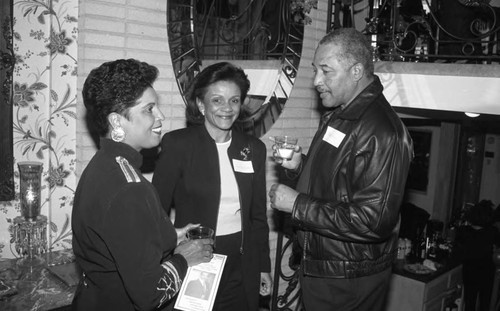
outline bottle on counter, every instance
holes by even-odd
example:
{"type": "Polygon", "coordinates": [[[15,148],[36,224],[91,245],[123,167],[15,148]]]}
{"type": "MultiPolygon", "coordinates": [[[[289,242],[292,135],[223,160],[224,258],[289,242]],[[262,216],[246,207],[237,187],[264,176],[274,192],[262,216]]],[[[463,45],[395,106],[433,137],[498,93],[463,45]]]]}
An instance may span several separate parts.
{"type": "Polygon", "coordinates": [[[433,235],[433,236],[429,238],[428,236],[427,241],[427,258],[431,260],[436,260],[437,258],[437,252],[438,242],[437,235],[433,235]]]}
{"type": "Polygon", "coordinates": [[[412,241],[410,239],[406,238],[404,239],[405,245],[405,258],[409,257],[411,253],[413,247],[412,245],[412,241]]]}
{"type": "Polygon", "coordinates": [[[419,231],[421,230],[417,230],[416,239],[413,241],[412,246],[413,244],[412,258],[417,261],[422,261],[426,259],[426,250],[427,246],[426,239],[425,230],[419,231]]]}
{"type": "Polygon", "coordinates": [[[416,239],[413,243],[413,250],[411,256],[412,259],[418,261],[423,261],[426,257],[426,239],[424,238],[418,238],[420,239],[416,239]]]}
{"type": "Polygon", "coordinates": [[[402,260],[405,259],[405,254],[406,248],[405,239],[401,238],[398,239],[397,257],[398,260],[402,260]]]}
{"type": "Polygon", "coordinates": [[[420,248],[419,256],[418,258],[423,261],[423,260],[427,259],[428,247],[429,240],[425,237],[422,237],[420,241],[420,245],[419,250],[420,248]]]}

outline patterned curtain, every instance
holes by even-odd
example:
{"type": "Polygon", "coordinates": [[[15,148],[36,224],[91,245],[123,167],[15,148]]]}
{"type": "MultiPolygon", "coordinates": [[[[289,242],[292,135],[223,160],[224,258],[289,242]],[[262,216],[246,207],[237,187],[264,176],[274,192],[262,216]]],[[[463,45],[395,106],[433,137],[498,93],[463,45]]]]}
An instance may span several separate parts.
{"type": "Polygon", "coordinates": [[[13,144],[12,93],[13,69],[15,61],[13,50],[13,23],[12,19],[13,13],[13,0],[0,0],[0,23],[1,27],[0,48],[0,142],[0,201],[9,201],[14,199],[13,162],[13,144]]]}

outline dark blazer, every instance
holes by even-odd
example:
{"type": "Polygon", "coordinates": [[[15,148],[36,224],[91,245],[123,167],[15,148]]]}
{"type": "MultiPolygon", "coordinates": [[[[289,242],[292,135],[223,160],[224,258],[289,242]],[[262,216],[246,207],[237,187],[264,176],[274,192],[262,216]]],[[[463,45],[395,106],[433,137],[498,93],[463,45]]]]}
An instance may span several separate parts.
{"type": "Polygon", "coordinates": [[[172,255],[177,242],[177,235],[168,217],[162,208],[155,188],[140,173],[138,169],[142,162],[141,154],[128,145],[101,138],[101,147],[87,166],[80,179],[76,190],[72,215],[73,249],[77,262],[85,274],[76,291],[72,306],[74,310],[151,310],[172,299],[177,293],[188,268],[186,260],[180,254],[172,255]]]}
{"type": "MultiPolygon", "coordinates": [[[[200,125],[170,132],[163,136],[160,156],[157,162],[152,182],[158,191],[162,205],[168,213],[171,208],[175,208],[175,227],[182,227],[190,223],[197,223],[214,228],[217,235],[216,227],[220,196],[220,178],[218,154],[216,144],[207,131],[204,125],[200,125]]],[[[233,130],[231,143],[228,150],[228,155],[231,162],[239,190],[242,216],[242,238],[241,249],[246,293],[250,301],[258,302],[258,295],[260,283],[260,272],[270,272],[269,245],[269,231],[266,212],[266,149],[264,143],[257,138],[233,130]],[[253,168],[253,173],[239,172],[234,166],[233,160],[238,160],[253,168]]],[[[249,310],[257,310],[256,306],[249,310]]]]}

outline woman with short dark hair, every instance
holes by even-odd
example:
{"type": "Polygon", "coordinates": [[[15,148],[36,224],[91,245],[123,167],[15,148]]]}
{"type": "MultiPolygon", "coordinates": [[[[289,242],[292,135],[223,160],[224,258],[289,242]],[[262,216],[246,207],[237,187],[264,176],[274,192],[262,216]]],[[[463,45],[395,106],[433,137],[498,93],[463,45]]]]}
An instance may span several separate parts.
{"type": "Polygon", "coordinates": [[[141,150],[157,146],[161,139],[161,127],[164,117],[158,107],[158,97],[152,86],[158,74],[157,68],[146,63],[131,59],[122,59],[105,63],[90,72],[83,86],[83,99],[87,112],[87,120],[100,138],[100,148],[86,167],[79,181],[75,196],[72,215],[73,249],[76,259],[83,273],[73,301],[73,310],[151,310],[162,307],[178,293],[188,267],[211,260],[213,240],[183,241],[186,231],[194,225],[189,224],[176,231],[162,208],[157,194],[150,182],[143,177],[139,170],[142,162],[141,150]]]}

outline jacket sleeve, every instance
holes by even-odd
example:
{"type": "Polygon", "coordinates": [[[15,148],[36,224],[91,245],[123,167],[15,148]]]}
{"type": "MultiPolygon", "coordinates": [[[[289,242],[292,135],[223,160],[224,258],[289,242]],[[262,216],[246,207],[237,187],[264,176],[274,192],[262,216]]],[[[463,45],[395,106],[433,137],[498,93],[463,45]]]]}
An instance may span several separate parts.
{"type": "Polygon", "coordinates": [[[176,181],[179,180],[180,173],[180,160],[178,157],[182,152],[176,152],[171,149],[175,147],[169,134],[165,134],[162,140],[161,147],[161,151],[157,161],[152,179],[152,183],[155,187],[159,195],[162,206],[169,216],[170,214],[173,203],[173,199],[176,181]]]}
{"type": "Polygon", "coordinates": [[[156,200],[152,199],[155,195],[151,187],[143,183],[130,183],[125,186],[112,201],[104,220],[108,224],[103,233],[103,238],[111,254],[128,295],[138,310],[149,310],[157,307],[174,297],[179,290],[187,270],[187,261],[180,255],[173,255],[162,263],[163,253],[160,231],[164,218],[159,217],[158,206],[154,206],[156,200]]]}
{"type": "Polygon", "coordinates": [[[336,181],[341,180],[344,184],[332,185],[330,191],[345,192],[336,200],[328,200],[312,197],[303,193],[299,194],[294,204],[292,218],[302,230],[312,231],[324,236],[348,242],[368,243],[383,241],[397,228],[399,217],[399,209],[404,193],[405,184],[410,162],[413,155],[410,138],[403,134],[381,130],[380,127],[371,126],[375,130],[371,133],[359,135],[350,152],[350,157],[343,162],[342,166],[337,168],[343,176],[336,181]]]}
{"type": "Polygon", "coordinates": [[[304,161],[305,163],[306,157],[304,154],[301,154],[301,161],[298,167],[294,170],[283,168],[284,173],[287,179],[291,181],[295,181],[300,175],[301,171],[302,172],[304,161]]]}
{"type": "Polygon", "coordinates": [[[253,180],[253,191],[252,198],[253,196],[251,212],[253,227],[256,233],[256,240],[259,244],[260,254],[261,272],[270,272],[271,270],[269,243],[269,228],[267,220],[267,210],[266,175],[266,152],[265,145],[259,141],[255,148],[256,150],[256,169],[253,180]]]}

